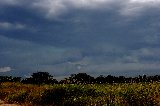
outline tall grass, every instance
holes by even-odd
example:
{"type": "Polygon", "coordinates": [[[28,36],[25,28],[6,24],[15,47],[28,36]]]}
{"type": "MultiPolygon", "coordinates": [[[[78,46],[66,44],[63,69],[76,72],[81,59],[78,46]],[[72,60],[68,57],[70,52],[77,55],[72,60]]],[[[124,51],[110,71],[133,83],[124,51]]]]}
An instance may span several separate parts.
{"type": "Polygon", "coordinates": [[[118,83],[112,84],[91,84],[85,85],[65,84],[45,85],[40,86],[34,85],[30,85],[18,83],[2,83],[0,86],[0,99],[4,100],[5,102],[12,103],[24,104],[34,106],[156,106],[160,105],[160,84],[159,82],[155,82],[153,83],[126,83],[116,84],[118,83]]]}

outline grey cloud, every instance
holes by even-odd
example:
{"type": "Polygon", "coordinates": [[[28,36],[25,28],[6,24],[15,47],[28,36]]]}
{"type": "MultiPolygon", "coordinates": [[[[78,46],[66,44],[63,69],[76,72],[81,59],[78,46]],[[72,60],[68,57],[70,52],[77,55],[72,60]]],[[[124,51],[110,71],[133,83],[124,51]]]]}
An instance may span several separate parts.
{"type": "MultiPolygon", "coordinates": [[[[5,60],[2,64],[6,65],[9,64],[10,64],[15,67],[15,71],[23,69],[29,69],[33,71],[37,68],[38,69],[42,66],[53,66],[55,65],[62,64],[69,61],[76,61],[82,58],[81,54],[77,49],[67,48],[59,48],[55,47],[36,44],[32,42],[24,41],[20,40],[16,40],[2,36],[0,36],[0,41],[1,48],[0,46],[1,51],[0,54],[1,54],[0,58],[1,60],[5,60]]],[[[53,67],[49,67],[51,68],[53,67]]],[[[47,67],[46,69],[48,69],[47,67]]]]}
{"type": "MultiPolygon", "coordinates": [[[[0,59],[5,61],[0,63],[3,66],[12,66],[16,69],[12,72],[31,72],[38,70],[45,70],[60,76],[68,75],[72,73],[85,72],[97,74],[110,72],[129,72],[143,70],[158,70],[160,61],[158,57],[160,53],[159,46],[160,39],[159,38],[159,7],[157,7],[158,1],[152,1],[145,0],[142,2],[135,0],[116,0],[118,1],[110,0],[81,0],[77,1],[73,0],[35,0],[23,2],[20,0],[10,0],[13,1],[18,1],[14,5],[7,3],[4,5],[10,6],[16,6],[7,10],[1,22],[0,20],[0,51],[0,59]],[[35,30],[32,32],[28,30],[31,26],[35,30]],[[26,30],[7,30],[5,29],[21,29],[21,28],[26,30]],[[21,6],[22,11],[16,11],[19,10],[18,6],[21,6]],[[49,18],[54,20],[49,20],[43,17],[49,18]],[[14,15],[15,11],[18,15],[14,15]],[[22,23],[26,23],[23,27],[22,23]]],[[[6,1],[1,1],[3,6],[6,1]]]]}
{"type": "Polygon", "coordinates": [[[153,44],[159,44],[160,38],[160,33],[155,34],[157,33],[153,34],[154,35],[146,35],[144,36],[144,40],[146,43],[153,44]]]}
{"type": "Polygon", "coordinates": [[[120,15],[129,16],[135,16],[139,15],[144,11],[148,9],[155,8],[159,8],[159,6],[160,2],[157,0],[158,1],[152,0],[150,1],[146,0],[142,1],[134,0],[115,0],[117,1],[111,0],[81,0],[77,1],[73,0],[36,0],[29,1],[21,0],[1,0],[0,3],[3,7],[3,5],[18,6],[22,6],[29,9],[35,9],[35,11],[39,12],[46,15],[46,17],[51,18],[55,17],[59,15],[63,15],[63,13],[69,12],[73,10],[73,9],[88,10],[98,10],[96,9],[111,10],[116,9],[117,13],[119,12],[120,15]]]}
{"type": "Polygon", "coordinates": [[[11,30],[18,29],[22,30],[20,29],[25,29],[27,27],[25,25],[17,23],[13,23],[5,22],[0,22],[0,29],[8,30],[12,29],[11,30]]]}
{"type": "Polygon", "coordinates": [[[97,72],[95,71],[99,70],[99,72],[105,73],[109,72],[112,73],[116,73],[116,72],[120,73],[120,72],[122,73],[134,71],[140,70],[138,71],[144,71],[144,72],[148,70],[149,71],[153,70],[151,71],[159,70],[160,68],[159,66],[160,64],[152,63],[154,64],[139,63],[111,63],[111,64],[95,65],[89,66],[88,69],[87,73],[89,70],[93,70],[90,72],[94,71],[92,72],[97,72]]]}
{"type": "Polygon", "coordinates": [[[46,16],[50,18],[55,16],[60,15],[65,12],[67,11],[67,12],[71,10],[72,9],[92,10],[102,9],[109,10],[117,9],[117,13],[118,11],[120,15],[129,16],[134,16],[141,15],[141,13],[149,9],[155,8],[159,8],[160,1],[151,0],[151,1],[146,0],[142,1],[134,0],[115,0],[117,1],[111,0],[81,0],[77,1],[73,0],[53,0],[47,0],[45,1],[35,1],[32,6],[43,10],[47,12],[46,16]]]}
{"type": "Polygon", "coordinates": [[[120,12],[122,15],[131,16],[129,15],[134,16],[139,15],[144,11],[147,9],[149,9],[153,7],[157,7],[158,9],[158,5],[160,2],[158,1],[151,0],[151,1],[146,0],[142,1],[134,0],[128,0],[128,1],[124,6],[123,4],[124,8],[123,6],[122,10],[120,10],[120,12]]]}
{"type": "Polygon", "coordinates": [[[19,0],[0,0],[0,5],[17,5],[19,0]]]}
{"type": "Polygon", "coordinates": [[[127,56],[124,58],[125,57],[120,57],[115,59],[112,61],[108,61],[107,58],[106,58],[103,57],[102,59],[100,55],[98,58],[91,57],[87,57],[82,60],[78,62],[72,63],[72,65],[76,68],[74,69],[78,71],[72,71],[75,72],[86,72],[90,74],[96,75],[99,74],[104,74],[102,75],[109,74],[113,74],[117,73],[125,75],[123,74],[128,73],[134,73],[134,74],[139,72],[140,74],[140,71],[143,71],[143,74],[145,74],[149,72],[149,71],[156,72],[160,69],[159,64],[160,66],[160,62],[153,62],[149,61],[149,62],[144,61],[140,61],[137,57],[127,56]],[[100,60],[101,59],[101,61],[97,61],[100,60]],[[81,68],[78,68],[79,67],[81,68]]]}
{"type": "Polygon", "coordinates": [[[141,49],[133,51],[133,53],[132,51],[133,55],[146,56],[159,56],[160,54],[160,49],[158,48],[141,48],[141,49]]]}

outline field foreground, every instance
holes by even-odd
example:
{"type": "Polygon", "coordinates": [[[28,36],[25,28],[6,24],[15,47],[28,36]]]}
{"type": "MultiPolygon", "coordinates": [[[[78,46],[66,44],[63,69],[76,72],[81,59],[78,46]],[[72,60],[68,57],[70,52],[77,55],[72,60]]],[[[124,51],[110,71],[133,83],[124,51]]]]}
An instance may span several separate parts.
{"type": "MultiPolygon", "coordinates": [[[[85,85],[67,84],[42,85],[41,86],[28,84],[14,83],[1,83],[0,86],[0,100],[2,100],[6,103],[11,104],[17,104],[25,106],[160,106],[160,84],[159,82],[155,82],[153,83],[125,83],[103,84],[89,84],[85,85]]],[[[2,106],[3,103],[0,104],[2,106]]]]}

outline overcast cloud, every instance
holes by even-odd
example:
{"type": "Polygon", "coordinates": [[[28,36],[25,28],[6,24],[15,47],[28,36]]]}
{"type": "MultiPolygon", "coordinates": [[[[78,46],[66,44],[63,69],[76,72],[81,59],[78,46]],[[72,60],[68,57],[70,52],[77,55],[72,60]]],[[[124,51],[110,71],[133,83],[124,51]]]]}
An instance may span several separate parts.
{"type": "Polygon", "coordinates": [[[160,67],[160,57],[159,59],[160,49],[159,47],[160,43],[160,16],[159,14],[160,10],[159,3],[160,5],[160,0],[83,0],[76,1],[74,0],[34,0],[30,1],[22,0],[0,0],[0,66],[0,72],[6,72],[6,74],[18,75],[22,76],[27,75],[38,70],[47,71],[54,75],[59,76],[57,77],[67,76],[73,73],[85,72],[92,75],[109,74],[123,75],[144,74],[159,74],[160,67]]]}

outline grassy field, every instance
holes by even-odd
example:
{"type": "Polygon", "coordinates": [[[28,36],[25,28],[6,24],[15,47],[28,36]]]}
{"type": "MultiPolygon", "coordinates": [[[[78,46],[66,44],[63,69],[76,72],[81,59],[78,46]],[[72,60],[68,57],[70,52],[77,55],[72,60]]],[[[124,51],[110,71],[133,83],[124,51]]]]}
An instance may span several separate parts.
{"type": "Polygon", "coordinates": [[[33,106],[160,106],[160,84],[159,82],[156,82],[152,83],[128,83],[116,84],[118,83],[112,84],[91,84],[85,85],[65,84],[45,85],[38,86],[36,85],[27,85],[19,83],[1,83],[0,88],[0,99],[5,101],[7,103],[16,103],[24,105],[33,106]]]}

